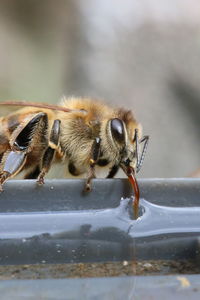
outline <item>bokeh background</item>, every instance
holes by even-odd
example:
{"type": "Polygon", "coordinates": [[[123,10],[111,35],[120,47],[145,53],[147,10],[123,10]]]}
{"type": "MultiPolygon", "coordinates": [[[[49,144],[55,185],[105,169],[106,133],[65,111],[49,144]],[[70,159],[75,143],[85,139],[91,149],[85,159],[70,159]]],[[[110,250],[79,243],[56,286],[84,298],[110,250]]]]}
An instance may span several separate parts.
{"type": "Polygon", "coordinates": [[[140,177],[181,177],[186,176],[200,166],[200,142],[199,138],[200,118],[200,2],[196,0],[175,0],[171,1],[159,0],[50,0],[0,0],[0,100],[17,99],[44,102],[57,103],[63,95],[85,96],[103,99],[115,106],[123,106],[133,110],[138,120],[143,124],[144,134],[149,134],[151,138],[148,151],[144,165],[140,173],[140,177]]]}

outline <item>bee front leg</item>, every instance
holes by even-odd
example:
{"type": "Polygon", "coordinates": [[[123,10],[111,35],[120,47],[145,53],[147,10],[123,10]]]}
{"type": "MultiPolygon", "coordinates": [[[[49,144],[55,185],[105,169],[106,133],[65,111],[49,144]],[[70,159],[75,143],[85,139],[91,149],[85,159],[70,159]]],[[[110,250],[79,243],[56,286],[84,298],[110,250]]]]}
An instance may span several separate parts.
{"type": "Polygon", "coordinates": [[[100,154],[100,144],[101,140],[98,136],[93,143],[91,153],[91,157],[89,161],[89,166],[88,175],[86,183],[85,188],[84,190],[88,192],[91,191],[91,185],[92,179],[96,177],[95,174],[95,166],[99,158],[100,154]]]}
{"type": "Polygon", "coordinates": [[[38,178],[37,182],[40,184],[44,184],[44,178],[50,169],[54,157],[55,151],[61,152],[60,151],[58,145],[59,145],[60,129],[60,120],[55,120],[51,130],[50,138],[49,142],[49,146],[45,152],[42,162],[42,169],[38,177],[38,178]]]}

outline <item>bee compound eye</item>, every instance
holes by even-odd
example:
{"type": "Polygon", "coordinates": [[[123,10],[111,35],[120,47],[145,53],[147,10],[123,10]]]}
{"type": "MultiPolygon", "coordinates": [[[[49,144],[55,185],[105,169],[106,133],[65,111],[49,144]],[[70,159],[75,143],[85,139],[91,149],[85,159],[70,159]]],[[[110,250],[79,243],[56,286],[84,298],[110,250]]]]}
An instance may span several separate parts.
{"type": "Polygon", "coordinates": [[[125,135],[123,121],[117,118],[113,119],[112,119],[110,123],[111,132],[114,139],[119,143],[124,143],[125,139],[125,135]]]}

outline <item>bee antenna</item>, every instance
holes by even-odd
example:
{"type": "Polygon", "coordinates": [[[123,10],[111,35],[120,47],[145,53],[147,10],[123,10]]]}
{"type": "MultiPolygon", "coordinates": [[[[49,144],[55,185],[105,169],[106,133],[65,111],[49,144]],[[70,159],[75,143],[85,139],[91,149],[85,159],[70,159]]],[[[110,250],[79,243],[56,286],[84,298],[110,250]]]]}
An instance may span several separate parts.
{"type": "Polygon", "coordinates": [[[140,144],[144,142],[142,152],[140,157],[138,161],[137,160],[136,172],[138,173],[140,170],[143,164],[147,149],[149,138],[149,136],[145,136],[139,141],[139,145],[140,144]]]}
{"type": "Polygon", "coordinates": [[[83,110],[75,109],[71,109],[56,105],[44,103],[37,103],[21,101],[2,101],[4,102],[0,102],[0,105],[11,106],[31,107],[33,107],[47,109],[54,110],[66,112],[80,112],[84,114],[87,114],[87,111],[83,110]]]}
{"type": "Polygon", "coordinates": [[[140,159],[139,158],[139,139],[138,134],[138,130],[136,127],[135,132],[135,137],[134,138],[136,146],[135,152],[137,164],[137,167],[140,159]]]}

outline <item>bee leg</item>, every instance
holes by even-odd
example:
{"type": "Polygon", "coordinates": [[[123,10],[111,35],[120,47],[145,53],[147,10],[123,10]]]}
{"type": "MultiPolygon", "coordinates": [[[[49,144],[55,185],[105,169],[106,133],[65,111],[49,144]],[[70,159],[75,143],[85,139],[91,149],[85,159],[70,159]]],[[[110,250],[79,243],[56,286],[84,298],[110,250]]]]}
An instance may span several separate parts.
{"type": "Polygon", "coordinates": [[[119,169],[119,165],[116,165],[112,166],[112,167],[109,172],[106,178],[113,178],[117,173],[119,169]]]}
{"type": "Polygon", "coordinates": [[[85,187],[84,191],[88,192],[91,191],[92,187],[91,189],[91,185],[92,179],[96,177],[95,174],[95,163],[90,163],[89,170],[86,183],[85,186],[85,187]]]}
{"type": "Polygon", "coordinates": [[[22,126],[17,127],[13,134],[11,138],[10,143],[11,150],[4,153],[3,157],[1,162],[3,166],[1,168],[2,171],[0,175],[0,191],[3,191],[2,186],[5,181],[10,178],[18,174],[24,166],[27,158],[27,154],[31,152],[32,149],[31,144],[34,134],[36,134],[38,126],[42,125],[41,129],[45,129],[47,126],[47,115],[43,113],[38,113],[22,126]],[[40,122],[43,121],[43,123],[40,122]]]}
{"type": "Polygon", "coordinates": [[[2,173],[0,175],[0,191],[3,191],[2,185],[7,179],[13,176],[19,172],[22,168],[24,165],[26,161],[26,153],[24,152],[20,152],[10,151],[8,155],[7,156],[2,173]]]}
{"type": "Polygon", "coordinates": [[[39,174],[37,182],[40,184],[44,184],[44,178],[45,176],[48,172],[51,166],[51,164],[53,160],[55,152],[56,151],[60,152],[58,145],[59,144],[60,128],[60,120],[55,120],[51,130],[50,138],[49,142],[49,146],[45,152],[42,162],[42,168],[39,174]]]}
{"type": "Polygon", "coordinates": [[[92,147],[91,156],[89,163],[89,168],[88,175],[85,187],[85,191],[89,192],[90,190],[91,192],[91,185],[92,179],[96,177],[95,174],[95,166],[99,158],[100,154],[100,144],[101,140],[98,136],[93,143],[92,147]]]}

